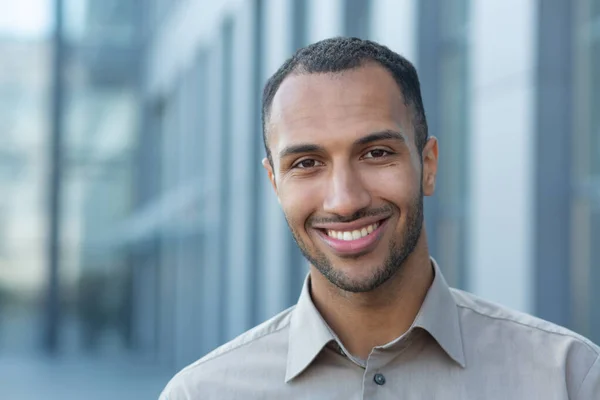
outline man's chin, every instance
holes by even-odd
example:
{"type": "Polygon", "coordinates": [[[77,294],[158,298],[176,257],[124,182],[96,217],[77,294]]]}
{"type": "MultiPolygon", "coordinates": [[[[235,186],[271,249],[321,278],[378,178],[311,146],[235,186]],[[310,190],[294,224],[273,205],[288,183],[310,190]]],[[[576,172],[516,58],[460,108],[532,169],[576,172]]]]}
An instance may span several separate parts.
{"type": "Polygon", "coordinates": [[[342,290],[355,293],[362,293],[374,290],[384,282],[386,274],[378,268],[371,269],[369,268],[365,268],[363,264],[357,271],[357,266],[337,266],[328,271],[324,274],[330,283],[342,290]]]}
{"type": "Polygon", "coordinates": [[[364,250],[366,251],[356,253],[348,254],[340,254],[335,256],[341,260],[359,260],[364,259],[372,253],[374,252],[370,250],[364,250]]]}

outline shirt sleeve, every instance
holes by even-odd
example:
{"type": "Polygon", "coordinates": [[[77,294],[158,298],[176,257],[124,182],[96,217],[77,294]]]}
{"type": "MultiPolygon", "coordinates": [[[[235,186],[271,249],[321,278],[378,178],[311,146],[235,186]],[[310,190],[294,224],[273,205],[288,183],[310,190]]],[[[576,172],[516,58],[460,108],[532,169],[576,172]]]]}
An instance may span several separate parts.
{"type": "Polygon", "coordinates": [[[596,400],[600,399],[600,354],[594,362],[591,367],[583,381],[575,397],[576,400],[596,400]]]}

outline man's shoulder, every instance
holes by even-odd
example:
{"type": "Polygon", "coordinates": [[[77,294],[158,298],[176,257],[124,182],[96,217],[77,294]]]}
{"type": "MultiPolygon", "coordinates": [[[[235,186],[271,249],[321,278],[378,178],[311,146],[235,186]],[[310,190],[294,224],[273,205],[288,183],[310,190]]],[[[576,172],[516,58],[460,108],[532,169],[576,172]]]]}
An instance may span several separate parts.
{"type": "Polygon", "coordinates": [[[525,340],[535,340],[536,335],[531,334],[536,333],[538,337],[546,337],[546,344],[570,342],[579,346],[591,356],[596,358],[600,357],[600,348],[587,338],[564,327],[520,311],[515,310],[481,298],[471,293],[456,289],[450,289],[458,307],[462,311],[463,317],[467,314],[481,324],[496,324],[499,334],[509,332],[512,337],[525,340]]]}
{"type": "Polygon", "coordinates": [[[204,356],[195,362],[185,367],[173,377],[166,387],[163,393],[164,398],[180,398],[175,396],[166,396],[170,393],[187,392],[204,381],[210,381],[217,378],[222,379],[227,379],[226,374],[243,374],[245,369],[253,367],[247,363],[257,362],[258,357],[264,356],[267,352],[281,359],[287,349],[287,334],[290,321],[295,305],[255,327],[243,333],[234,339],[222,345],[204,356]]]}
{"type": "Polygon", "coordinates": [[[495,369],[501,369],[529,377],[528,382],[543,385],[549,382],[564,382],[570,399],[596,399],[600,389],[600,347],[581,335],[561,326],[527,314],[482,299],[472,294],[452,288],[452,293],[458,308],[463,336],[468,339],[464,343],[468,359],[480,369],[485,370],[486,364],[495,369]]]}
{"type": "Polygon", "coordinates": [[[217,348],[186,368],[191,369],[197,366],[208,363],[226,355],[246,348],[263,340],[268,340],[270,336],[283,330],[288,328],[291,316],[295,306],[292,306],[268,320],[247,331],[230,341],[217,348]]]}

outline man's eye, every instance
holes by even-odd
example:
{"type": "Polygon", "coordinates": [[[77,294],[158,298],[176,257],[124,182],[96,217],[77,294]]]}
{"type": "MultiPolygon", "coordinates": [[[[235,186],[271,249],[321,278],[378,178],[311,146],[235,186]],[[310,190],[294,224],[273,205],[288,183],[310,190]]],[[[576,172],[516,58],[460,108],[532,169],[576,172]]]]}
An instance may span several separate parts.
{"type": "Polygon", "coordinates": [[[304,169],[313,168],[322,165],[322,163],[316,160],[312,159],[306,159],[299,162],[294,165],[294,168],[304,169]]]}
{"type": "Polygon", "coordinates": [[[370,151],[365,154],[364,158],[380,158],[388,155],[392,153],[382,149],[375,149],[370,151]]]}

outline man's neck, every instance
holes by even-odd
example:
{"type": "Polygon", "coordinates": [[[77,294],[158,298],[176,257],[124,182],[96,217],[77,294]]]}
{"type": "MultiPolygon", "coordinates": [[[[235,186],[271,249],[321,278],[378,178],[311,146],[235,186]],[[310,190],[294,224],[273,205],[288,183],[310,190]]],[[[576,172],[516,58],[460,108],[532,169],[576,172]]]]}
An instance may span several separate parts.
{"type": "Polygon", "coordinates": [[[351,293],[343,291],[334,286],[311,267],[311,289],[313,302],[325,320],[351,354],[362,359],[367,359],[372,349],[377,346],[385,345],[405,333],[413,323],[433,280],[433,271],[427,251],[416,251],[407,258],[400,271],[377,289],[367,293],[351,293]]]}

